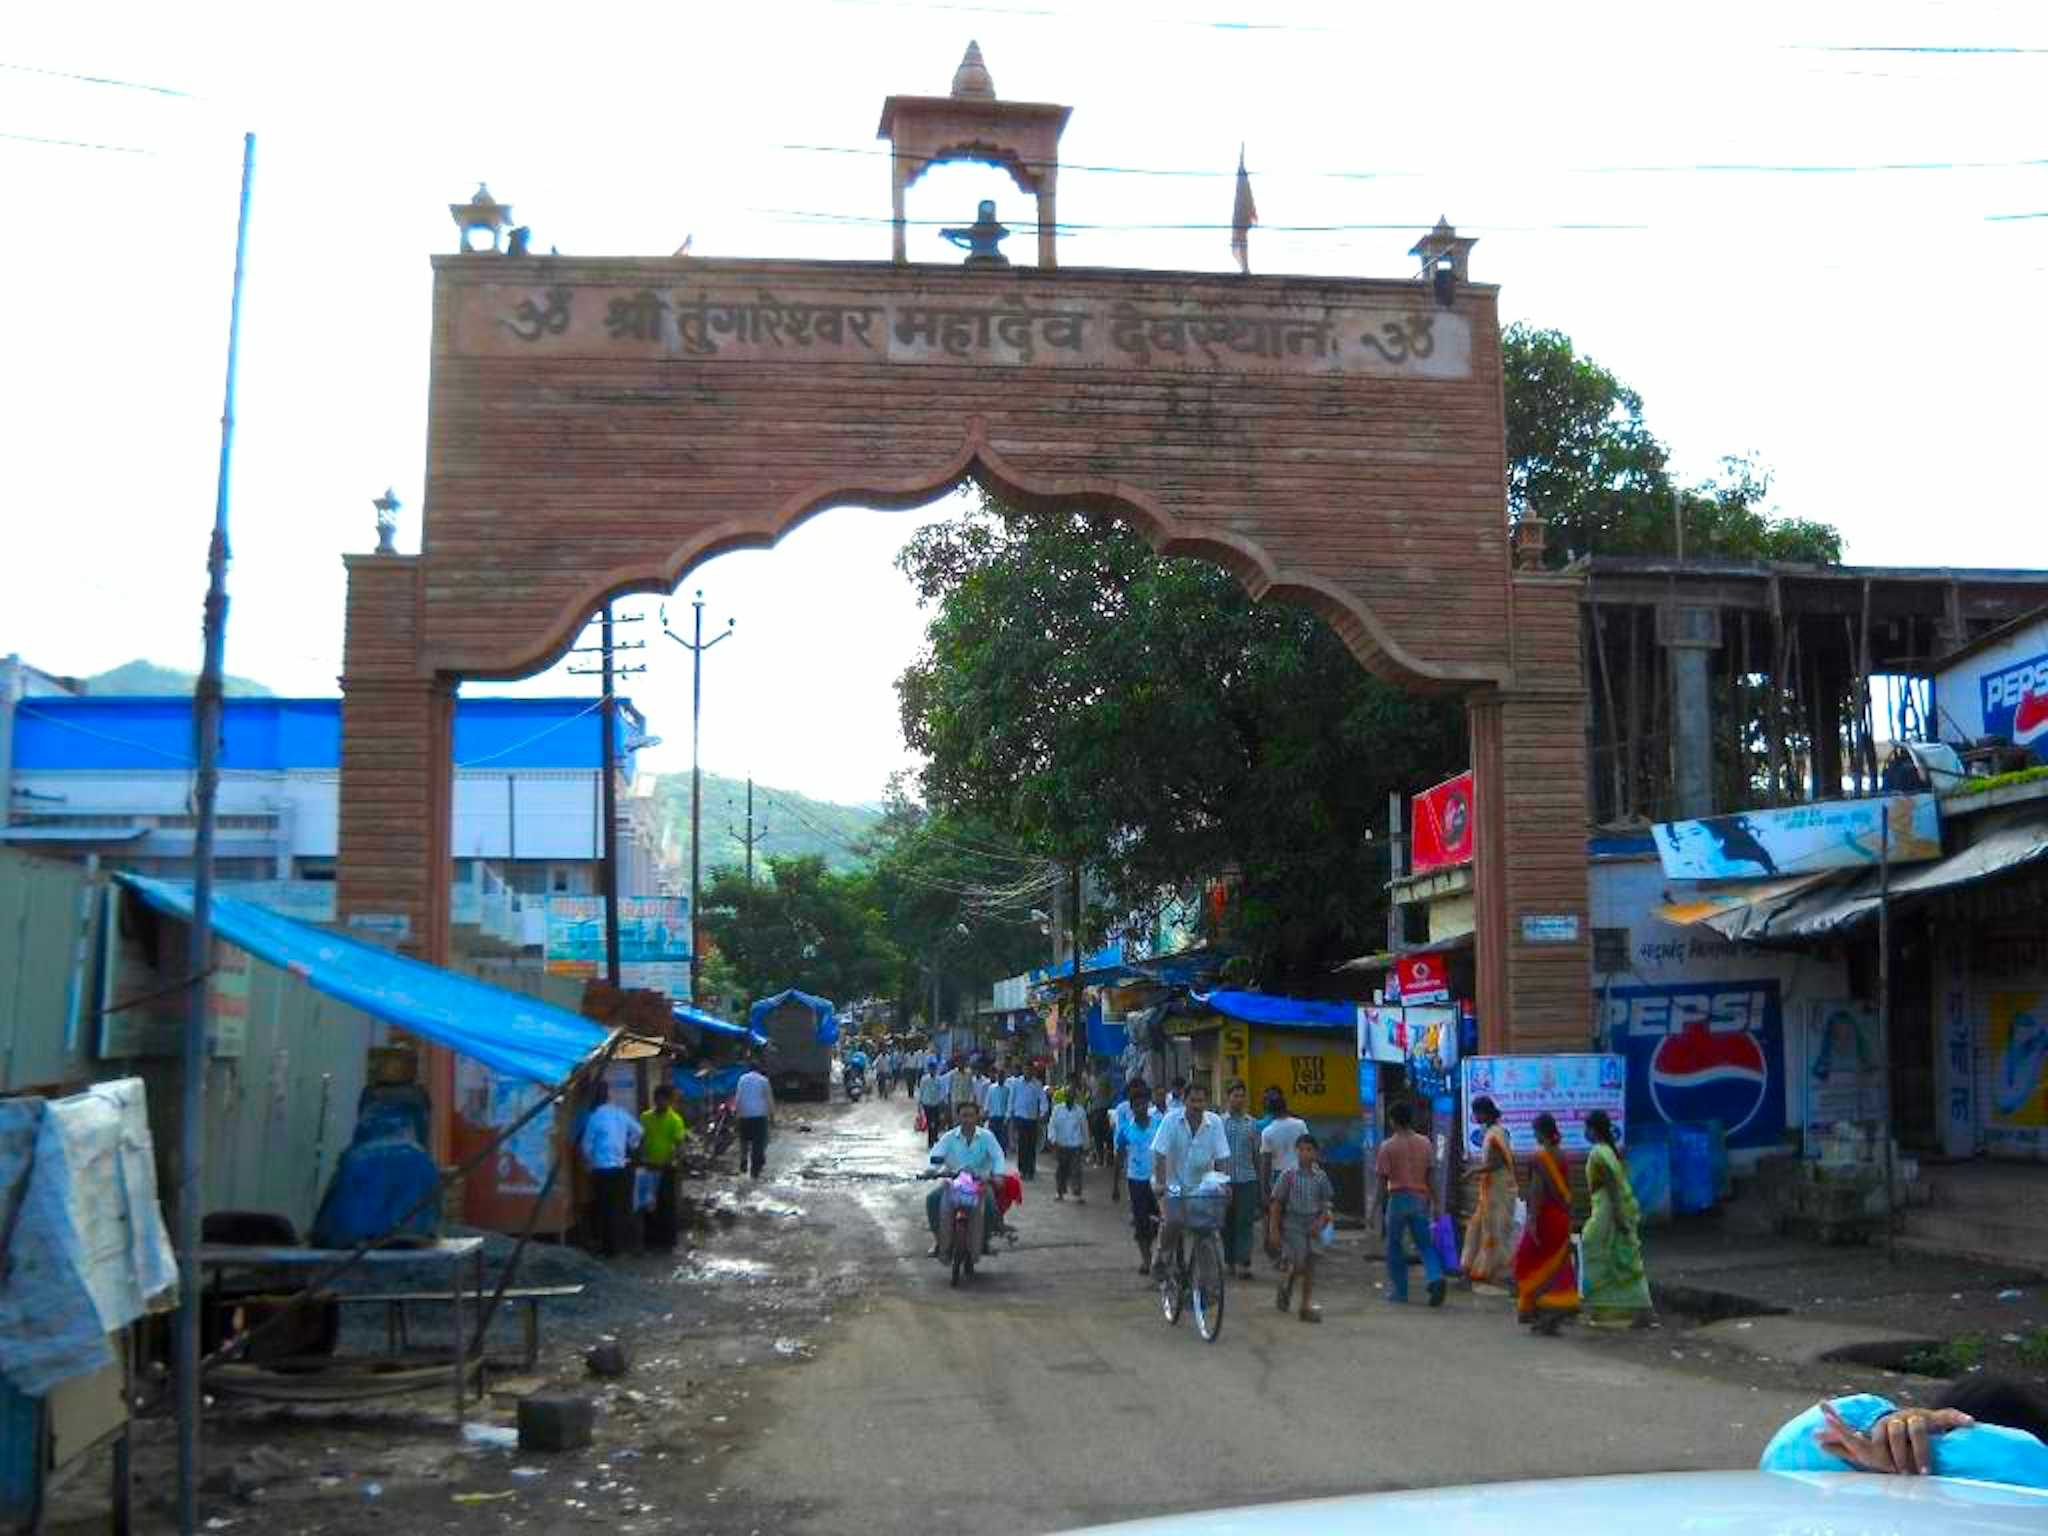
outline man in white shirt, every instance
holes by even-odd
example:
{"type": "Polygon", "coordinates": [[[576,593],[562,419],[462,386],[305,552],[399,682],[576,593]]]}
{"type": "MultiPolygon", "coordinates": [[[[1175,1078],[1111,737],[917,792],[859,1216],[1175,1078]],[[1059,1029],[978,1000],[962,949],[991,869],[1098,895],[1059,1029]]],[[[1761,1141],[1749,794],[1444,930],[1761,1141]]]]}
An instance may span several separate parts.
{"type": "MultiPolygon", "coordinates": [[[[929,1151],[929,1162],[951,1178],[964,1171],[972,1174],[982,1183],[982,1253],[990,1253],[990,1241],[998,1222],[995,1200],[995,1184],[1004,1167],[1004,1152],[990,1131],[980,1125],[980,1111],[971,1101],[958,1107],[956,1122],[929,1151]]],[[[927,1218],[933,1241],[929,1257],[939,1256],[939,1213],[946,1183],[937,1182],[927,1199],[927,1218]]]]}
{"type": "Polygon", "coordinates": [[[1276,1087],[1269,1087],[1264,1096],[1266,1123],[1261,1133],[1261,1175],[1258,1187],[1270,1193],[1279,1174],[1298,1166],[1298,1141],[1310,1132],[1304,1120],[1289,1113],[1284,1094],[1276,1087]]]}
{"type": "Polygon", "coordinates": [[[946,1098],[947,1086],[943,1076],[934,1072],[923,1072],[917,1080],[915,1095],[924,1123],[928,1148],[934,1146],[946,1127],[948,1117],[946,1098]]]}
{"type": "Polygon", "coordinates": [[[600,1078],[591,1091],[591,1109],[577,1144],[592,1177],[591,1224],[603,1257],[614,1257],[630,1245],[634,1170],[630,1161],[643,1136],[637,1118],[609,1102],[608,1086],[600,1078]]]}
{"type": "Polygon", "coordinates": [[[941,1077],[946,1089],[946,1105],[955,1114],[966,1103],[973,1102],[979,1110],[981,1103],[981,1095],[977,1077],[961,1057],[956,1055],[949,1070],[941,1077]]]}
{"type": "Polygon", "coordinates": [[[1182,1114],[1165,1118],[1154,1140],[1151,1176],[1153,1187],[1163,1198],[1164,1217],[1157,1248],[1157,1266],[1162,1272],[1176,1246],[1183,1218],[1183,1202],[1211,1171],[1229,1175],[1230,1145],[1221,1120],[1207,1113],[1207,1087],[1195,1081],[1182,1090],[1182,1114]]]}
{"type": "Polygon", "coordinates": [[[1009,1145],[1017,1160],[1020,1178],[1035,1182],[1037,1153],[1041,1128],[1048,1108],[1048,1094],[1039,1080],[1036,1069],[1024,1069],[1010,1079],[1008,1086],[1011,1127],[1009,1145]]]}
{"type": "Polygon", "coordinates": [[[737,1082],[733,1097],[734,1113],[739,1137],[741,1162],[749,1168],[752,1178],[758,1180],[764,1167],[769,1129],[774,1109],[772,1086],[755,1060],[737,1082]]]}
{"type": "Polygon", "coordinates": [[[1088,1114],[1078,1100],[1078,1090],[1070,1088],[1062,1092],[1059,1103],[1053,1108],[1047,1127],[1048,1141],[1055,1154],[1056,1199],[1063,1202],[1070,1187],[1077,1202],[1086,1203],[1082,1185],[1085,1155],[1090,1137],[1088,1114]]]}
{"type": "Polygon", "coordinates": [[[1011,1084],[992,1074],[983,1086],[981,1097],[984,1123],[1007,1154],[1013,1149],[1009,1139],[1010,1123],[1011,1084]]]}

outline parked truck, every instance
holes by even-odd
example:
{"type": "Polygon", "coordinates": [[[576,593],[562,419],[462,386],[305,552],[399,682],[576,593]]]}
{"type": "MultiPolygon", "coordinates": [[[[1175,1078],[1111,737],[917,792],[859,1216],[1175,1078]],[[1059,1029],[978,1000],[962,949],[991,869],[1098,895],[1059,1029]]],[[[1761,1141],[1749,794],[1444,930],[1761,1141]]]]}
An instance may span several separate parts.
{"type": "Polygon", "coordinates": [[[840,1031],[832,1002],[794,989],[754,1002],[749,1012],[749,1025],[756,1033],[767,1036],[764,1067],[779,1101],[805,1100],[828,1101],[831,1089],[831,1066],[840,1031]]]}

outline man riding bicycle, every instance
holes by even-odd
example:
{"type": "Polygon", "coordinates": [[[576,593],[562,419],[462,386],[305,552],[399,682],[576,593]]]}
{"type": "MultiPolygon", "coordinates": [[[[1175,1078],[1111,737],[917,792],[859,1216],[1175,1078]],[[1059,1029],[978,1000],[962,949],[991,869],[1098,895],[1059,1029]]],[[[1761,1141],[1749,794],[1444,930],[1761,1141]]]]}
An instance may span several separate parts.
{"type": "Polygon", "coordinates": [[[1182,1113],[1166,1117],[1153,1143],[1152,1184],[1161,1201],[1164,1214],[1154,1261],[1155,1274],[1163,1274],[1171,1255],[1176,1252],[1183,1218],[1182,1198],[1193,1193],[1211,1171],[1228,1176],[1230,1169],[1229,1143],[1221,1120],[1207,1113],[1207,1088],[1201,1082],[1188,1083],[1183,1094],[1182,1113]]]}
{"type": "MultiPolygon", "coordinates": [[[[955,1123],[930,1150],[930,1165],[942,1169],[949,1178],[968,1171],[982,1184],[982,1254],[992,1252],[992,1238],[1002,1229],[995,1199],[996,1182],[1002,1174],[1005,1154],[993,1134],[980,1124],[980,1111],[970,1098],[955,1109],[955,1123]]],[[[939,1228],[940,1208],[946,1184],[943,1180],[936,1184],[926,1200],[927,1222],[933,1236],[930,1258],[940,1254],[939,1228]]]]}

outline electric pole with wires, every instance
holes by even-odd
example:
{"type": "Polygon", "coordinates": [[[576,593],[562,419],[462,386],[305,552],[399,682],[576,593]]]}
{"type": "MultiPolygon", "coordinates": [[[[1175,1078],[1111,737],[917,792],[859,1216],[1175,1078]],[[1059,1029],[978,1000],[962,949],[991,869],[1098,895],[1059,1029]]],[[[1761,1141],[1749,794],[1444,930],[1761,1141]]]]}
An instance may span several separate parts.
{"type": "Polygon", "coordinates": [[[754,810],[754,782],[750,774],[747,780],[746,793],[746,823],[744,829],[729,827],[729,833],[743,843],[745,850],[745,882],[751,887],[754,882],[755,849],[757,845],[765,842],[768,830],[765,814],[757,821],[754,810]]]}
{"type": "Polygon", "coordinates": [[[622,987],[622,970],[620,957],[616,779],[618,752],[616,678],[646,671],[645,665],[618,666],[615,651],[643,649],[645,641],[616,642],[614,624],[640,622],[641,615],[615,617],[609,601],[599,613],[600,645],[574,649],[571,654],[599,654],[599,667],[570,668],[572,675],[598,675],[601,679],[601,756],[600,763],[601,817],[601,869],[607,982],[615,989],[622,987]]]}
{"type": "Polygon", "coordinates": [[[662,628],[669,638],[692,653],[692,779],[691,804],[690,899],[689,917],[691,945],[689,962],[691,1001],[694,1005],[700,991],[701,957],[700,881],[701,873],[701,761],[699,752],[702,662],[704,652],[735,633],[736,619],[728,618],[727,628],[707,643],[703,638],[702,612],[704,605],[701,588],[693,595],[693,639],[685,640],[667,625],[665,607],[661,612],[662,628]]]}

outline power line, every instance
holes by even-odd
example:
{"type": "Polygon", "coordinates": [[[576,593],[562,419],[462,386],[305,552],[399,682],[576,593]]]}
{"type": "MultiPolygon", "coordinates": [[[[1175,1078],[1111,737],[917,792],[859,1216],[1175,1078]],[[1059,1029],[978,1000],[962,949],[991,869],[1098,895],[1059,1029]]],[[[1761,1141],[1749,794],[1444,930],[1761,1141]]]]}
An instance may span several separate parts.
{"type": "Polygon", "coordinates": [[[155,155],[154,151],[133,146],[100,143],[34,135],[0,130],[0,139],[52,147],[68,147],[91,151],[150,156],[155,155]]]}
{"type": "Polygon", "coordinates": [[[108,77],[78,73],[16,63],[0,61],[0,70],[117,88],[133,90],[175,98],[195,100],[203,99],[193,93],[169,87],[108,77]]]}

